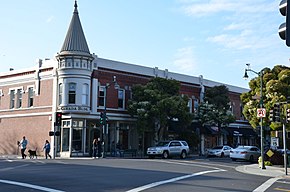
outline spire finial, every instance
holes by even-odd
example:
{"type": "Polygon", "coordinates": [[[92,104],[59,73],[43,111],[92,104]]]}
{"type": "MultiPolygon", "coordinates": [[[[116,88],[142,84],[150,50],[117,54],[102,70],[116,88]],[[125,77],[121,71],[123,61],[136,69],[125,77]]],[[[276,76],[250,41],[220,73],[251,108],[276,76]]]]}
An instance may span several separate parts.
{"type": "Polygon", "coordinates": [[[75,9],[74,12],[77,13],[78,13],[77,6],[78,8],[77,4],[77,0],[75,0],[75,6],[74,4],[75,9]]]}

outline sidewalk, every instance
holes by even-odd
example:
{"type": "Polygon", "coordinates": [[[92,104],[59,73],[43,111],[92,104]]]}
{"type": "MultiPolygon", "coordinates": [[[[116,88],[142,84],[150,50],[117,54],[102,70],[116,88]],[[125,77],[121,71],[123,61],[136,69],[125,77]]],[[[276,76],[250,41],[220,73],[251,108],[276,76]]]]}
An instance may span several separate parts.
{"type": "Polygon", "coordinates": [[[285,176],[290,178],[289,172],[290,170],[288,167],[287,169],[288,175],[285,174],[285,168],[280,166],[266,166],[265,165],[266,169],[261,169],[258,164],[251,164],[249,165],[245,165],[236,167],[236,169],[237,171],[249,174],[259,175],[263,176],[274,177],[283,177],[285,176]]]}

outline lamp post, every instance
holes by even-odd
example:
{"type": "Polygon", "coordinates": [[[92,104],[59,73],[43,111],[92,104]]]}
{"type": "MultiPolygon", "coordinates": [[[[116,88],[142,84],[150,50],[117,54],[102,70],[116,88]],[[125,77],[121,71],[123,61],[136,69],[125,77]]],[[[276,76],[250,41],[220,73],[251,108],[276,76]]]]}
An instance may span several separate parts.
{"type": "Polygon", "coordinates": [[[104,103],[104,112],[103,129],[103,137],[102,137],[104,144],[103,156],[105,159],[106,155],[107,138],[108,133],[107,122],[107,113],[106,115],[107,109],[107,91],[109,87],[113,84],[115,89],[119,89],[119,85],[118,85],[116,80],[116,76],[113,76],[113,78],[112,82],[106,84],[105,88],[104,103]]]}
{"type": "MultiPolygon", "coordinates": [[[[244,79],[248,79],[248,77],[249,77],[247,73],[248,71],[252,72],[256,74],[260,77],[260,107],[262,110],[263,106],[263,70],[262,70],[259,72],[253,71],[255,70],[250,69],[250,64],[246,64],[248,68],[245,69],[244,79]]],[[[261,145],[261,160],[262,166],[261,164],[261,169],[266,169],[264,162],[264,149],[263,132],[263,117],[260,117],[260,129],[261,145]]]]}

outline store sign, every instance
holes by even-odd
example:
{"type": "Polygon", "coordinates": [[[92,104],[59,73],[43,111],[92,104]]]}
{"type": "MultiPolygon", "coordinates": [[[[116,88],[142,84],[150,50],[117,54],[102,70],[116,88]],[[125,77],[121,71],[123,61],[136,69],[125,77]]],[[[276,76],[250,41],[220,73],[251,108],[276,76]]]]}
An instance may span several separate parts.
{"type": "Polygon", "coordinates": [[[61,106],[63,107],[58,107],[58,110],[67,111],[89,111],[89,107],[79,106],[61,106]]]}

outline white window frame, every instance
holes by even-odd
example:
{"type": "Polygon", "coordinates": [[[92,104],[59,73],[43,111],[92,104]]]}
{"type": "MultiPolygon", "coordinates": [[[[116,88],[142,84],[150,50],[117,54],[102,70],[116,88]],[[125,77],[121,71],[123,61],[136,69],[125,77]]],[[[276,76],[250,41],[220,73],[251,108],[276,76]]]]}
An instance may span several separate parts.
{"type": "Polygon", "coordinates": [[[27,86],[26,92],[28,93],[28,101],[27,106],[29,107],[33,107],[34,102],[35,90],[34,86],[27,86]],[[32,95],[30,95],[30,91],[28,90],[31,90],[32,88],[32,95]],[[32,99],[32,103],[31,101],[32,99]]]}
{"type": "Polygon", "coordinates": [[[59,105],[63,104],[63,98],[64,84],[63,83],[59,83],[58,86],[58,103],[59,105]]]}
{"type": "Polygon", "coordinates": [[[88,102],[89,98],[88,99],[89,93],[89,86],[86,82],[84,85],[83,83],[82,90],[82,105],[84,105],[88,106],[88,102]]]}
{"type": "Polygon", "coordinates": [[[189,112],[192,113],[193,106],[192,108],[193,104],[192,106],[193,102],[191,101],[193,101],[190,97],[188,102],[189,112]]]}
{"type": "Polygon", "coordinates": [[[9,102],[10,100],[9,107],[10,109],[14,109],[15,107],[15,97],[16,93],[15,95],[15,89],[13,88],[14,89],[10,88],[8,94],[9,96],[10,94],[10,97],[9,102]],[[11,93],[11,92],[13,91],[13,97],[11,93]]]}
{"type": "Polygon", "coordinates": [[[98,103],[99,107],[104,107],[105,101],[105,96],[106,92],[105,94],[106,89],[105,86],[99,86],[98,95],[98,103]],[[104,99],[103,100],[103,105],[100,105],[101,101],[100,103],[100,98],[104,99]],[[101,96],[100,92],[101,94],[101,92],[105,93],[101,96]]]}
{"type": "Polygon", "coordinates": [[[68,83],[69,87],[68,94],[68,104],[76,104],[77,89],[77,83],[73,82],[69,82],[71,83],[68,83]],[[72,96],[74,96],[74,102],[70,102],[71,95],[72,96]],[[70,85],[71,85],[74,84],[75,85],[74,89],[75,90],[71,89],[70,85]]]}
{"type": "Polygon", "coordinates": [[[16,97],[17,95],[16,102],[16,108],[22,108],[23,100],[23,91],[24,93],[23,88],[21,88],[23,89],[19,88],[17,89],[16,90],[16,97]]]}
{"type": "Polygon", "coordinates": [[[17,91],[20,90],[21,90],[22,95],[23,97],[23,93],[25,93],[23,86],[21,86],[19,87],[9,88],[8,96],[9,94],[10,96],[10,102],[9,106],[10,104],[9,108],[11,109],[15,109],[16,107],[19,108],[17,105],[18,105],[18,98],[15,96],[19,96],[18,95],[17,91]],[[11,91],[14,91],[13,103],[13,107],[12,104],[11,91]]]}
{"type": "Polygon", "coordinates": [[[0,107],[1,105],[2,96],[4,95],[2,89],[0,89],[0,107]]]}

